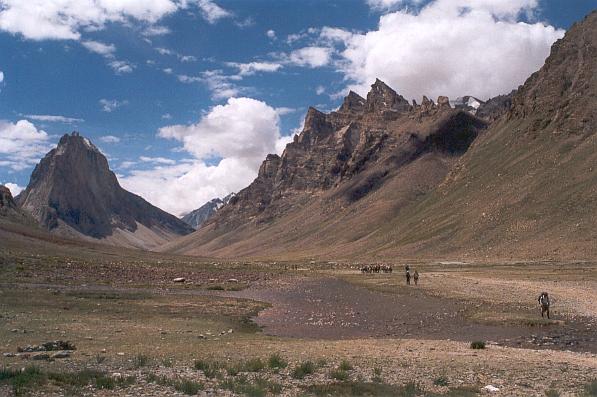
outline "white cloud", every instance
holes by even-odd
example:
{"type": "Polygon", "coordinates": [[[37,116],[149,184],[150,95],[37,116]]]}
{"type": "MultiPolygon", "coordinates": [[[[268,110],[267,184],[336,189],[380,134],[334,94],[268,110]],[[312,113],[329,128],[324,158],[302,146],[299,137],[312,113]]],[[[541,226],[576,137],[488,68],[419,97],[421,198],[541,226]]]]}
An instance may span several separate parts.
{"type": "Polygon", "coordinates": [[[417,13],[405,9],[382,16],[377,29],[363,34],[322,29],[322,40],[331,40],[342,44],[339,49],[340,59],[336,64],[347,80],[352,81],[351,88],[362,94],[368,92],[368,86],[379,77],[407,98],[420,99],[423,94],[433,97],[444,95],[452,97],[470,95],[485,98],[508,92],[525,81],[528,76],[542,66],[553,42],[564,35],[564,31],[539,23],[531,24],[515,21],[519,15],[532,13],[537,4],[537,0],[435,0],[424,7],[417,13]]]}
{"type": "Polygon", "coordinates": [[[201,11],[203,16],[209,23],[213,24],[223,18],[230,17],[232,16],[232,13],[224,9],[215,3],[211,0],[198,0],[197,4],[201,11]]]}
{"type": "Polygon", "coordinates": [[[101,106],[102,111],[107,112],[111,112],[123,106],[128,105],[128,100],[121,100],[111,99],[113,100],[105,99],[101,99],[100,98],[99,103],[101,106]]]}
{"type": "MultiPolygon", "coordinates": [[[[394,8],[399,5],[403,5],[405,2],[405,0],[366,0],[367,3],[371,8],[379,10],[387,10],[393,8],[394,8]]],[[[422,1],[420,0],[415,2],[413,3],[419,3],[422,1]]]]}
{"type": "Polygon", "coordinates": [[[280,69],[282,65],[278,63],[266,62],[257,62],[243,63],[229,62],[225,65],[232,67],[237,68],[240,76],[247,76],[252,75],[258,72],[275,72],[280,69]]]}
{"type": "Polygon", "coordinates": [[[18,171],[25,169],[36,163],[50,148],[48,134],[44,131],[35,127],[29,120],[20,120],[15,123],[0,120],[0,165],[18,171]]]}
{"type": "Polygon", "coordinates": [[[176,164],[176,161],[172,159],[168,159],[163,157],[156,157],[140,156],[139,159],[140,161],[145,162],[161,164],[173,165],[176,164]]]}
{"type": "Polygon", "coordinates": [[[4,80],[4,74],[1,70],[0,72],[0,82],[1,84],[4,80]]]}
{"type": "Polygon", "coordinates": [[[154,23],[166,15],[175,11],[183,6],[183,2],[172,0],[129,0],[123,1],[101,0],[2,0],[0,4],[0,29],[13,34],[21,34],[24,38],[33,40],[56,39],[76,40],[80,39],[82,30],[101,30],[108,23],[127,23],[130,19],[150,23],[154,23]]]}
{"type": "Polygon", "coordinates": [[[122,140],[120,138],[112,135],[108,135],[98,138],[104,143],[112,144],[114,143],[118,143],[122,140]]]}
{"type": "Polygon", "coordinates": [[[190,55],[184,55],[176,52],[167,48],[159,47],[155,49],[159,54],[166,56],[166,55],[171,56],[175,56],[182,62],[193,62],[197,60],[198,59],[194,56],[190,55]]]}
{"type": "Polygon", "coordinates": [[[189,125],[172,125],[160,129],[157,134],[163,138],[176,140],[182,143],[183,149],[194,157],[193,161],[186,161],[170,164],[163,162],[149,170],[137,169],[120,180],[124,187],[142,196],[154,204],[179,216],[194,209],[215,197],[222,197],[229,193],[244,188],[256,177],[259,166],[268,153],[281,153],[285,145],[293,138],[280,136],[279,112],[262,101],[244,98],[229,98],[226,104],[215,106],[196,123],[189,125]],[[214,158],[221,159],[216,165],[209,162],[214,158]]]}
{"type": "Polygon", "coordinates": [[[287,57],[287,61],[291,64],[315,68],[324,66],[330,63],[333,50],[331,48],[325,47],[309,46],[292,51],[287,57]]]}
{"type": "Polygon", "coordinates": [[[79,123],[84,122],[84,119],[78,118],[69,117],[58,115],[45,115],[29,114],[24,116],[27,118],[36,121],[51,122],[55,122],[67,124],[79,123]]]}
{"type": "Polygon", "coordinates": [[[161,117],[162,119],[167,120],[171,119],[172,117],[170,113],[165,113],[167,114],[163,114],[161,117]]]}
{"type": "Polygon", "coordinates": [[[164,67],[163,72],[167,74],[171,74],[173,73],[173,69],[171,68],[165,68],[164,67]]]}
{"type": "Polygon", "coordinates": [[[101,55],[107,57],[112,57],[114,52],[116,51],[116,47],[112,44],[106,44],[101,42],[89,40],[90,41],[86,41],[80,42],[84,47],[90,51],[101,55]]]}
{"type": "Polygon", "coordinates": [[[275,31],[270,29],[266,32],[266,36],[271,39],[274,40],[277,38],[276,33],[275,31]]]}
{"type": "Polygon", "coordinates": [[[209,71],[202,72],[200,77],[196,76],[181,75],[177,75],[178,81],[188,84],[199,82],[205,84],[210,91],[213,100],[217,100],[226,99],[237,96],[246,90],[244,87],[239,87],[231,81],[243,78],[240,76],[225,76],[221,70],[207,70],[209,71]]]}
{"type": "Polygon", "coordinates": [[[21,193],[25,188],[14,183],[3,183],[3,185],[9,189],[13,197],[14,197],[21,193]]]}
{"type": "Polygon", "coordinates": [[[326,91],[324,86],[321,85],[316,87],[316,91],[315,89],[317,95],[322,95],[326,91]]]}
{"type": "Polygon", "coordinates": [[[108,63],[108,64],[114,71],[117,74],[131,73],[135,67],[135,65],[127,61],[115,60],[108,63]]]}
{"type": "Polygon", "coordinates": [[[170,29],[164,26],[158,25],[151,25],[144,30],[142,34],[145,36],[156,36],[165,35],[171,33],[170,29]]]}

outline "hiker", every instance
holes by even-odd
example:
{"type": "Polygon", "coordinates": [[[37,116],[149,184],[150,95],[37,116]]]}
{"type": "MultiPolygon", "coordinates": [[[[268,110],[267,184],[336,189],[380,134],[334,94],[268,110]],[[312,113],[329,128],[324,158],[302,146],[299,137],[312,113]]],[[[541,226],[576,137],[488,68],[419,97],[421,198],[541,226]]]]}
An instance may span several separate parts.
{"type": "Polygon", "coordinates": [[[418,271],[416,270],[415,269],[413,276],[414,281],[415,285],[418,285],[419,275],[418,271]]]}
{"type": "Polygon", "coordinates": [[[544,315],[545,314],[546,314],[548,319],[550,319],[550,312],[549,310],[550,306],[550,302],[549,297],[547,292],[542,292],[538,299],[538,301],[541,307],[541,315],[543,319],[544,315]]]}
{"type": "Polygon", "coordinates": [[[410,285],[410,281],[411,277],[410,270],[408,265],[406,265],[406,281],[407,285],[410,285]]]}

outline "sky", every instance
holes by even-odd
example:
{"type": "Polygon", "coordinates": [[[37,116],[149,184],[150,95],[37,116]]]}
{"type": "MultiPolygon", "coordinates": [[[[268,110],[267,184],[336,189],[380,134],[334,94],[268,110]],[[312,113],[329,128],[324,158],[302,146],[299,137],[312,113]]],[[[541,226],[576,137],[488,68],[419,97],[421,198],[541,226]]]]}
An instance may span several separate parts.
{"type": "Polygon", "coordinates": [[[34,166],[57,142],[61,135],[76,130],[93,141],[106,156],[121,185],[178,217],[213,199],[244,188],[256,177],[259,166],[268,153],[280,153],[300,128],[309,105],[326,112],[337,108],[350,89],[364,96],[376,78],[380,78],[409,100],[444,95],[454,98],[470,94],[483,100],[512,91],[543,64],[552,43],[563,36],[567,28],[597,7],[595,0],[300,0],[0,0],[0,181],[16,195],[26,186],[34,166]]]}

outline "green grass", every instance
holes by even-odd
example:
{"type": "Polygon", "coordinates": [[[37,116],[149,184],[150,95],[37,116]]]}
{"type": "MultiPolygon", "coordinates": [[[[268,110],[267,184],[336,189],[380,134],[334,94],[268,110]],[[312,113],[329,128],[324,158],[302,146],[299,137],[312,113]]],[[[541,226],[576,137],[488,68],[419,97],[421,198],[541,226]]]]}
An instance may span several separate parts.
{"type": "Polygon", "coordinates": [[[373,371],[372,381],[378,383],[382,383],[383,381],[382,376],[381,378],[382,372],[382,368],[380,367],[375,367],[374,366],[373,371]]]}
{"type": "Polygon", "coordinates": [[[307,386],[305,389],[308,395],[321,396],[382,396],[405,397],[415,397],[421,391],[415,383],[409,383],[403,386],[399,386],[380,383],[360,382],[338,382],[329,384],[318,384],[307,386]]]}
{"type": "Polygon", "coordinates": [[[251,381],[244,375],[226,379],[219,384],[220,388],[232,391],[233,393],[253,397],[264,397],[269,393],[276,395],[280,394],[283,389],[282,385],[266,379],[258,377],[251,381]]]}
{"type": "Polygon", "coordinates": [[[150,360],[149,356],[148,356],[144,354],[137,354],[133,359],[133,366],[138,369],[146,366],[149,364],[150,360]]]}
{"type": "Polygon", "coordinates": [[[12,386],[15,395],[22,395],[26,393],[31,389],[38,388],[48,383],[51,383],[65,389],[82,388],[90,385],[98,389],[113,389],[117,387],[125,387],[135,382],[135,377],[125,377],[115,378],[108,376],[105,372],[93,370],[85,370],[74,372],[45,372],[35,366],[31,366],[21,370],[4,369],[0,370],[0,384],[8,384],[12,386]]]}
{"type": "Polygon", "coordinates": [[[348,380],[349,375],[347,371],[340,369],[335,369],[330,372],[330,378],[334,379],[338,381],[344,381],[348,380]]]}
{"type": "Polygon", "coordinates": [[[433,384],[437,386],[448,386],[449,383],[447,378],[444,376],[440,376],[434,380],[433,384]]]}
{"type": "Polygon", "coordinates": [[[470,348],[473,349],[484,349],[486,348],[486,344],[485,341],[473,341],[472,343],[471,341],[470,348]]]}
{"type": "Polygon", "coordinates": [[[548,397],[560,397],[560,393],[556,390],[554,389],[550,389],[545,391],[545,396],[548,397]]]}
{"type": "Polygon", "coordinates": [[[288,366],[288,362],[282,357],[278,354],[277,353],[271,355],[268,360],[268,366],[270,369],[277,370],[286,368],[288,366]]]}
{"type": "Polygon", "coordinates": [[[315,364],[311,361],[306,361],[295,367],[291,374],[293,378],[298,379],[302,379],[306,376],[314,373],[316,369],[316,368],[315,364]]]}
{"type": "Polygon", "coordinates": [[[590,397],[597,397],[597,379],[596,379],[584,385],[583,396],[590,397]]]}
{"type": "Polygon", "coordinates": [[[353,369],[353,367],[349,361],[345,360],[344,360],[340,363],[339,368],[340,370],[345,371],[349,371],[353,369]]]}
{"type": "Polygon", "coordinates": [[[219,375],[220,371],[224,366],[220,363],[215,361],[197,360],[194,363],[194,369],[202,371],[207,378],[214,378],[219,375]]]}
{"type": "Polygon", "coordinates": [[[29,389],[42,384],[46,382],[46,377],[38,367],[30,366],[23,370],[7,369],[6,368],[0,369],[0,384],[7,384],[11,385],[14,393],[18,396],[22,395],[29,389]]]}
{"type": "Polygon", "coordinates": [[[173,382],[173,387],[178,391],[188,395],[195,395],[204,388],[203,384],[192,380],[186,379],[180,379],[182,380],[177,380],[173,382]]]}

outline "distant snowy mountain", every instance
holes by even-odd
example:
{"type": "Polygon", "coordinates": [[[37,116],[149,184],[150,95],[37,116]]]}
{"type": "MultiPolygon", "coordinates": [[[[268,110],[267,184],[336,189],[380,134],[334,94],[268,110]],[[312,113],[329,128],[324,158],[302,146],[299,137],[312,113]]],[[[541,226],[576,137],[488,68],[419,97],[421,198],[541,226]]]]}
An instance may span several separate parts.
{"type": "Polygon", "coordinates": [[[187,223],[187,224],[196,229],[198,229],[218,211],[222,207],[229,202],[231,198],[235,196],[235,193],[231,193],[222,199],[218,198],[213,199],[205,204],[199,208],[189,213],[181,218],[183,222],[187,223]]]}
{"type": "Polygon", "coordinates": [[[463,109],[468,111],[473,114],[476,114],[477,110],[481,105],[485,103],[485,102],[476,98],[472,96],[466,96],[460,97],[452,101],[450,101],[450,105],[454,108],[463,109]]]}

